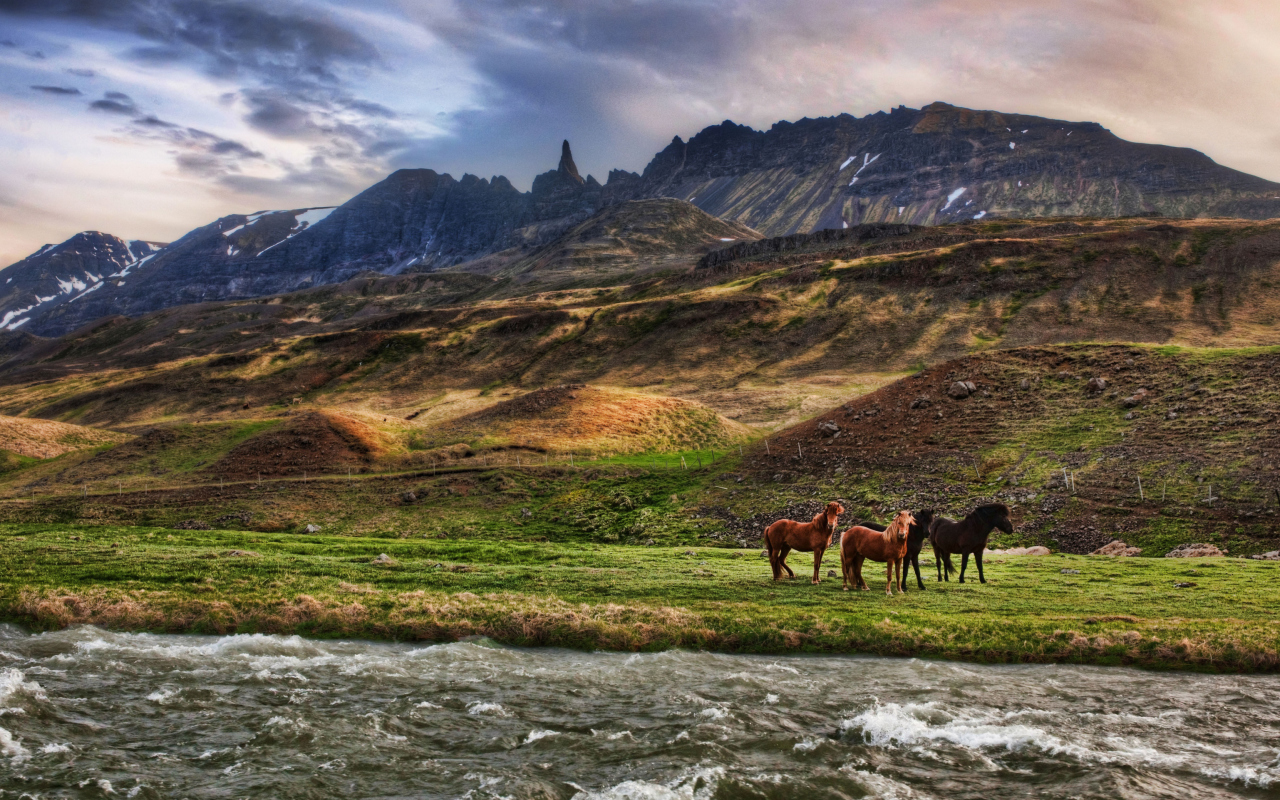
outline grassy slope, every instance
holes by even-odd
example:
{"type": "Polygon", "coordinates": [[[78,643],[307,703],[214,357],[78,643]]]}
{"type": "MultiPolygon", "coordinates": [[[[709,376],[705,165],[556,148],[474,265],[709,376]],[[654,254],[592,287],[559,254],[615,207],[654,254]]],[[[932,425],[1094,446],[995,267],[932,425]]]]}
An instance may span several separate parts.
{"type": "Polygon", "coordinates": [[[0,525],[0,553],[7,582],[0,586],[0,617],[40,629],[80,623],[172,632],[291,632],[309,635],[444,640],[481,633],[512,644],[628,649],[686,646],[750,652],[852,652],[917,655],[999,662],[1060,661],[1226,670],[1273,670],[1280,666],[1280,629],[1271,610],[1280,599],[1280,564],[1210,560],[1106,559],[1062,556],[995,558],[988,563],[988,584],[946,584],[888,599],[879,592],[842,593],[838,581],[772,583],[758,552],[474,541],[410,541],[132,528],[0,525]],[[390,566],[370,563],[382,552],[394,559],[390,566]]]}

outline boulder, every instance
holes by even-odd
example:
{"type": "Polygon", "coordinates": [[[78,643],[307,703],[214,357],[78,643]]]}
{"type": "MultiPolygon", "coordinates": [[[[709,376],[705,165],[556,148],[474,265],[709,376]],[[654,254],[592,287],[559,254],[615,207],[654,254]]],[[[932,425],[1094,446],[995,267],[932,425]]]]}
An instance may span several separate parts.
{"type": "Polygon", "coordinates": [[[317,525],[313,524],[308,524],[303,530],[304,533],[311,534],[315,534],[321,532],[321,527],[317,525]]]}
{"type": "Polygon", "coordinates": [[[910,406],[911,409],[922,409],[930,407],[932,402],[930,396],[926,395],[922,395],[913,400],[910,406]]]}
{"type": "Polygon", "coordinates": [[[1280,561],[1280,550],[1259,554],[1251,555],[1250,558],[1256,560],[1263,560],[1280,561]]]}
{"type": "Polygon", "coordinates": [[[1031,386],[1031,382],[1029,378],[1023,378],[1019,383],[1019,388],[1024,391],[1030,390],[1031,386]]]}
{"type": "Polygon", "coordinates": [[[963,399],[969,397],[974,391],[972,383],[963,381],[956,381],[950,387],[947,392],[949,396],[955,399],[963,399]]]}
{"type": "Polygon", "coordinates": [[[1134,394],[1121,400],[1121,405],[1126,408],[1133,408],[1139,406],[1146,398],[1148,393],[1146,389],[1138,389],[1134,394]]]}
{"type": "Polygon", "coordinates": [[[380,565],[392,565],[396,563],[394,559],[389,556],[385,553],[381,553],[369,563],[380,565]]]}
{"type": "Polygon", "coordinates": [[[1103,392],[1107,387],[1107,381],[1101,377],[1097,376],[1090,378],[1086,385],[1086,391],[1092,394],[1097,394],[1103,392]]]}
{"type": "Polygon", "coordinates": [[[840,433],[840,429],[833,421],[825,421],[818,424],[817,429],[820,434],[828,437],[832,437],[840,433]]]}
{"type": "Polygon", "coordinates": [[[1129,557],[1136,556],[1143,552],[1141,548],[1129,546],[1124,542],[1117,539],[1090,553],[1090,555],[1101,556],[1106,556],[1129,557]]]}
{"type": "Polygon", "coordinates": [[[1214,545],[1205,543],[1185,543],[1178,546],[1164,556],[1168,558],[1185,558],[1216,557],[1225,556],[1227,553],[1214,545]]]}
{"type": "Polygon", "coordinates": [[[402,492],[400,496],[403,503],[410,504],[416,502],[418,498],[415,492],[409,489],[408,491],[402,492]]]}
{"type": "Polygon", "coordinates": [[[984,551],[984,557],[988,555],[1004,555],[1013,556],[1017,555],[1040,556],[1046,556],[1052,554],[1048,547],[1038,546],[1018,547],[1001,550],[990,550],[984,551]]]}

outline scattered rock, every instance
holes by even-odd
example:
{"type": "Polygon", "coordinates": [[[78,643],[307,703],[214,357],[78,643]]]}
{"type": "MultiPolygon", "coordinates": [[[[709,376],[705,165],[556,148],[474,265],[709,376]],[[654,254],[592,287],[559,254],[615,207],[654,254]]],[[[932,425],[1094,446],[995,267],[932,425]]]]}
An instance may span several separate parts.
{"type": "Polygon", "coordinates": [[[258,552],[234,549],[223,553],[224,556],[229,557],[257,557],[261,555],[258,552]]]}
{"type": "Polygon", "coordinates": [[[1057,373],[1057,378],[1060,380],[1069,380],[1074,376],[1069,372],[1064,370],[1057,373]]]}
{"type": "Polygon", "coordinates": [[[827,577],[832,578],[836,578],[838,577],[837,573],[833,570],[828,570],[827,577]]]}
{"type": "Polygon", "coordinates": [[[1031,382],[1029,378],[1023,378],[1019,384],[1019,388],[1024,391],[1030,390],[1031,386],[1031,382]]]}
{"type": "Polygon", "coordinates": [[[211,530],[211,526],[199,520],[191,519],[177,523],[172,529],[179,530],[195,530],[204,531],[211,530]]]}
{"type": "Polygon", "coordinates": [[[380,565],[392,565],[398,563],[385,553],[382,553],[369,563],[380,565]]]}
{"type": "Polygon", "coordinates": [[[1121,405],[1126,408],[1134,408],[1141,404],[1146,398],[1148,394],[1147,389],[1139,389],[1132,395],[1122,400],[1121,405]]]}
{"type": "Polygon", "coordinates": [[[1127,543],[1117,539],[1090,553],[1092,555],[1126,557],[1138,556],[1142,551],[1141,548],[1129,546],[1127,543]]]}
{"type": "Polygon", "coordinates": [[[1029,547],[1018,547],[1001,550],[988,550],[984,551],[984,557],[988,555],[1003,555],[1014,556],[1018,555],[1045,556],[1052,554],[1049,548],[1037,545],[1029,547]]]}
{"type": "Polygon", "coordinates": [[[762,549],[760,552],[760,556],[764,558],[768,558],[768,553],[767,549],[762,549]]]}
{"type": "Polygon", "coordinates": [[[656,545],[656,541],[651,538],[646,540],[645,545],[648,546],[652,546],[656,545]]]}
{"type": "Polygon", "coordinates": [[[1136,417],[1135,412],[1129,410],[1124,416],[1124,420],[1132,420],[1136,417]]]}
{"type": "Polygon", "coordinates": [[[230,523],[238,523],[242,525],[246,525],[250,522],[253,512],[245,511],[230,513],[222,515],[216,518],[214,522],[219,525],[226,525],[230,523]]]}
{"type": "Polygon", "coordinates": [[[972,382],[964,381],[955,381],[948,390],[948,395],[955,399],[963,399],[968,397],[977,390],[975,386],[972,382]]]}
{"type": "Polygon", "coordinates": [[[734,552],[730,554],[730,557],[735,559],[743,557],[743,554],[740,552],[734,552]]]}
{"type": "Polygon", "coordinates": [[[1224,556],[1228,553],[1214,545],[1206,543],[1185,543],[1178,546],[1164,556],[1168,558],[1191,558],[1224,556]]]}
{"type": "Polygon", "coordinates": [[[1095,377],[1090,378],[1086,385],[1086,391],[1095,394],[1103,392],[1107,387],[1107,381],[1103,378],[1095,376],[1095,377]]]}
{"type": "Polygon", "coordinates": [[[416,502],[418,498],[415,492],[409,489],[408,491],[402,492],[400,496],[402,502],[408,504],[416,502]]]}
{"type": "Polygon", "coordinates": [[[690,556],[695,556],[696,552],[692,550],[686,550],[683,555],[690,556]]]}
{"type": "Polygon", "coordinates": [[[840,429],[833,421],[824,421],[817,426],[817,429],[820,434],[824,436],[834,436],[840,433],[840,429]]]}
{"type": "Polygon", "coordinates": [[[1195,582],[1175,582],[1174,585],[1175,588],[1192,588],[1196,586],[1195,582]]]}
{"type": "Polygon", "coordinates": [[[1080,570],[1064,568],[1060,570],[1061,574],[1072,575],[1080,574],[1080,570]]]}
{"type": "Polygon", "coordinates": [[[930,396],[926,395],[919,396],[911,403],[910,408],[915,409],[922,409],[930,407],[932,402],[930,396]]]}
{"type": "Polygon", "coordinates": [[[319,533],[321,531],[321,527],[317,525],[313,524],[308,524],[303,530],[304,533],[311,534],[319,533]]]}
{"type": "Polygon", "coordinates": [[[1258,560],[1265,560],[1280,561],[1280,550],[1276,550],[1261,554],[1257,554],[1250,556],[1251,559],[1258,560]]]}
{"type": "Polygon", "coordinates": [[[1171,410],[1166,413],[1166,420],[1176,420],[1179,416],[1177,412],[1171,410]]]}

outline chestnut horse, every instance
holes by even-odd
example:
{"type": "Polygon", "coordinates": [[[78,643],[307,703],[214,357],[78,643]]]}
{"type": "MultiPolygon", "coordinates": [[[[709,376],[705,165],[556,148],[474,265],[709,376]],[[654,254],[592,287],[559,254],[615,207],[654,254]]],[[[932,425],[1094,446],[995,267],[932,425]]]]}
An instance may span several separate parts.
{"type": "Polygon", "coordinates": [[[907,553],[908,530],[915,519],[909,511],[900,511],[883,532],[856,525],[842,533],[840,542],[841,562],[844,581],[843,589],[848,592],[851,579],[855,589],[870,590],[860,572],[865,559],[886,562],[887,572],[886,594],[891,597],[893,585],[902,583],[901,564],[907,553]]]}
{"type": "Polygon", "coordinates": [[[791,579],[796,575],[786,563],[786,558],[791,550],[814,553],[814,570],[812,584],[820,583],[819,572],[824,551],[829,546],[840,515],[846,510],[837,502],[828,502],[825,510],[816,515],[811,522],[801,523],[786,519],[774,522],[767,527],[764,534],[764,543],[767,550],[775,581],[781,579],[784,569],[791,579]]]}
{"type": "MultiPolygon", "coordinates": [[[[913,567],[920,591],[926,589],[921,576],[919,564],[919,556],[924,543],[928,537],[929,529],[935,513],[931,510],[922,510],[913,514],[914,521],[910,526],[907,539],[906,561],[909,567],[913,567]]],[[[873,522],[858,522],[858,526],[881,532],[886,531],[886,526],[873,522]]],[[[902,579],[899,587],[902,592],[907,591],[908,574],[907,570],[903,569],[902,579]]]]}
{"type": "Polygon", "coordinates": [[[1006,533],[1012,533],[1013,528],[1008,507],[1002,503],[993,503],[978,507],[959,522],[943,517],[936,517],[930,527],[929,538],[934,550],[939,582],[944,580],[944,565],[946,581],[954,570],[950,557],[953,554],[961,554],[962,561],[958,582],[963,583],[969,555],[973,553],[981,583],[985,583],[981,558],[991,532],[995,527],[1006,533]]]}

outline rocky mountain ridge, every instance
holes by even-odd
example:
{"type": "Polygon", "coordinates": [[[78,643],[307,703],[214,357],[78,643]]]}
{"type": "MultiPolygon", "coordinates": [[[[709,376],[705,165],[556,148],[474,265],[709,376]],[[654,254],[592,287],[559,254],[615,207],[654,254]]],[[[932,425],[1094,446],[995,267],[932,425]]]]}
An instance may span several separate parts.
{"type": "MultiPolygon", "coordinates": [[[[427,169],[401,169],[335,209],[309,209],[226,216],[157,251],[133,256],[127,243],[95,244],[113,265],[109,271],[50,260],[49,252],[80,252],[76,239],[43,250],[2,271],[14,288],[0,295],[0,329],[59,336],[95,319],[118,314],[133,316],[185,303],[253,297],[342,282],[366,270],[393,275],[435,271],[500,255],[500,264],[526,260],[604,208],[631,201],[667,197],[687,201],[712,216],[773,237],[873,223],[932,225],[1005,217],[1164,215],[1174,217],[1223,216],[1258,219],[1280,217],[1280,185],[1224,167],[1195,150],[1125,142],[1096,123],[1078,123],[935,104],[916,110],[903,107],[858,118],[848,115],[777,123],[765,132],[726,121],[685,140],[676,137],[640,174],[612,169],[605,184],[579,174],[566,140],[557,167],[536,177],[529,192],[520,192],[502,175],[487,180],[468,174],[459,179],[427,169]]],[[[493,260],[478,271],[495,273],[493,260]]]]}

